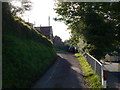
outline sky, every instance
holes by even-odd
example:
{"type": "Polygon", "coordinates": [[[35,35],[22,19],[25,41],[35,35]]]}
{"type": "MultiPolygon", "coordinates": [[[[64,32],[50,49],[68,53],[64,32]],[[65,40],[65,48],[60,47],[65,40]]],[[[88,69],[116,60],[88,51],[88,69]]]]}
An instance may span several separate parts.
{"type": "Polygon", "coordinates": [[[53,32],[54,37],[55,35],[59,36],[62,40],[63,41],[69,39],[70,35],[69,30],[67,30],[67,26],[62,22],[58,22],[57,20],[57,22],[52,19],[57,16],[57,15],[53,9],[55,7],[54,3],[56,2],[53,0],[31,0],[33,4],[32,5],[32,10],[25,13],[24,17],[22,18],[26,21],[28,21],[32,23],[35,23],[35,26],[38,27],[41,25],[42,26],[47,26],[49,25],[48,22],[48,17],[50,16],[50,26],[52,26],[53,32]]]}

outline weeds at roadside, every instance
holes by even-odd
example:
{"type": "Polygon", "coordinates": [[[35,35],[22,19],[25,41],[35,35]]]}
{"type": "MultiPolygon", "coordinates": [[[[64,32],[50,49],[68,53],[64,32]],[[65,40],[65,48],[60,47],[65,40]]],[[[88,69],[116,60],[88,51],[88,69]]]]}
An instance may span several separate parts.
{"type": "Polygon", "coordinates": [[[76,53],[75,55],[78,59],[82,68],[82,69],[84,76],[85,81],[88,83],[89,88],[102,88],[102,85],[101,85],[99,76],[96,74],[95,73],[92,69],[91,67],[86,60],[80,53],[76,53]]]}

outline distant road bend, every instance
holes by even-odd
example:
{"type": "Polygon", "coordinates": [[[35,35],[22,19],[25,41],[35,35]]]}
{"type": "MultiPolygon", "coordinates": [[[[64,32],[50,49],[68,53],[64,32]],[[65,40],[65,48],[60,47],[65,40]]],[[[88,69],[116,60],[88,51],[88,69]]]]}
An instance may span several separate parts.
{"type": "Polygon", "coordinates": [[[67,53],[63,52],[65,53],[56,53],[58,54],[58,58],[55,63],[43,76],[43,77],[40,78],[32,88],[87,88],[87,86],[85,82],[84,81],[80,65],[79,66],[79,61],[77,59],[73,54],[67,53]]]}

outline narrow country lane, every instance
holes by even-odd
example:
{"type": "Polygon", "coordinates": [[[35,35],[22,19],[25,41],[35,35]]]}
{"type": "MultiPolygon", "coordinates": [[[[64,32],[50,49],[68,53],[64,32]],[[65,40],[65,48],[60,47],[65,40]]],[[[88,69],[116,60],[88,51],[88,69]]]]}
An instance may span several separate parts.
{"type": "Polygon", "coordinates": [[[79,61],[77,59],[73,54],[67,53],[56,53],[58,54],[58,58],[54,65],[46,72],[44,76],[40,78],[32,88],[87,88],[87,86],[84,81],[80,65],[79,66],[79,61]]]}

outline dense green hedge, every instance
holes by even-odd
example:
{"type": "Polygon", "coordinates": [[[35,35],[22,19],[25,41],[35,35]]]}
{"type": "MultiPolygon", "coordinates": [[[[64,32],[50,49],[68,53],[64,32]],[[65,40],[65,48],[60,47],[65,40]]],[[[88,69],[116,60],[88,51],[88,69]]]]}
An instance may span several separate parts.
{"type": "MultiPolygon", "coordinates": [[[[33,28],[29,26],[21,19],[19,17],[13,16],[10,14],[4,14],[3,17],[3,27],[2,44],[2,55],[3,59],[2,63],[3,77],[2,83],[3,81],[3,88],[29,88],[35,81],[39,76],[43,74],[54,61],[56,58],[56,53],[53,46],[51,42],[33,28]]],[[[4,13],[4,8],[3,11],[4,13]]]]}

